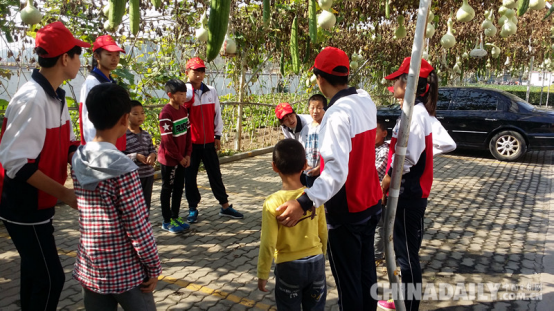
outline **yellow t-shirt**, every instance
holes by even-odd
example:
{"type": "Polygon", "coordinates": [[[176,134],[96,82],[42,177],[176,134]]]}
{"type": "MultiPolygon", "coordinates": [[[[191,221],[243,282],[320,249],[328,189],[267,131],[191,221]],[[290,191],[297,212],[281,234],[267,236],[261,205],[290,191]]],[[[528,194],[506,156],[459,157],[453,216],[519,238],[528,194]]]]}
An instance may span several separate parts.
{"type": "MultiPolygon", "coordinates": [[[[258,261],[257,276],[261,279],[268,279],[273,258],[275,258],[275,262],[279,263],[291,261],[310,256],[321,254],[326,252],[327,238],[327,227],[325,215],[325,211],[323,205],[316,209],[316,216],[312,219],[309,217],[299,222],[293,227],[287,227],[280,225],[276,218],[276,208],[287,201],[296,199],[301,196],[305,188],[301,188],[296,190],[282,190],[275,193],[266,198],[263,207],[261,239],[258,261]]],[[[311,215],[309,211],[304,217],[311,215]]]]}

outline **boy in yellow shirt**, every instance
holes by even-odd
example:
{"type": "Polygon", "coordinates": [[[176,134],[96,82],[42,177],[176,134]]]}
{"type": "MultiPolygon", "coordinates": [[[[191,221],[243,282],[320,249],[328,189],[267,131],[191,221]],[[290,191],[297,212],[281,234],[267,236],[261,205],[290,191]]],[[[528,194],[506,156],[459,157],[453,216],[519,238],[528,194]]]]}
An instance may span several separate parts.
{"type": "Polygon", "coordinates": [[[326,251],[327,239],[327,226],[323,204],[315,210],[315,215],[307,215],[293,227],[282,226],[276,219],[276,209],[285,202],[296,199],[302,195],[305,189],[300,182],[300,176],[307,166],[304,148],[300,142],[292,139],[286,139],[278,142],[274,148],[272,166],[274,171],[281,177],[283,186],[281,190],[269,196],[265,201],[263,207],[261,239],[257,272],[259,290],[267,292],[266,286],[273,260],[275,257],[275,275],[276,279],[275,292],[276,303],[279,310],[299,310],[301,305],[303,310],[324,310],[326,294],[325,260],[323,255],[326,251]]]}

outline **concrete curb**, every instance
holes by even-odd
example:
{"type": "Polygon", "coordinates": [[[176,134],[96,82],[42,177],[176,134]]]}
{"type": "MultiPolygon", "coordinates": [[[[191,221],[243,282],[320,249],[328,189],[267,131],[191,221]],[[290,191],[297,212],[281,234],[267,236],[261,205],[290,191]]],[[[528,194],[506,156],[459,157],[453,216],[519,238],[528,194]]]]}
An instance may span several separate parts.
{"type": "MultiPolygon", "coordinates": [[[[550,209],[546,219],[547,227],[542,263],[543,265],[540,277],[542,299],[538,303],[536,310],[539,311],[545,311],[552,310],[552,306],[554,305],[554,231],[554,202],[552,202],[554,187],[554,183],[550,178],[550,188],[551,190],[548,196],[550,200],[550,209]]],[[[551,172],[550,177],[554,176],[554,166],[551,166],[551,172]]]]}
{"type": "MultiPolygon", "coordinates": [[[[229,156],[220,157],[219,160],[220,164],[223,164],[232,162],[240,160],[247,158],[256,156],[272,152],[274,148],[274,146],[269,146],[271,147],[268,147],[257,149],[251,151],[240,153],[229,156]]],[[[155,181],[161,179],[161,171],[157,170],[159,171],[155,171],[154,177],[155,181]]]]}

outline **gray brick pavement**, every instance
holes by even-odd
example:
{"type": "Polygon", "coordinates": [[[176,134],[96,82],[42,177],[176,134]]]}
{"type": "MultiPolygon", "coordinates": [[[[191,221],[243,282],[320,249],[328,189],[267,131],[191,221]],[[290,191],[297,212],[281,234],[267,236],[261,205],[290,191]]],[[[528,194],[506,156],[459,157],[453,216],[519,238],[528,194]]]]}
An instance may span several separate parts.
{"type": "MultiPolygon", "coordinates": [[[[533,152],[528,154],[523,161],[515,163],[498,162],[485,153],[473,152],[459,152],[453,155],[442,156],[435,159],[435,179],[425,219],[425,231],[421,254],[425,283],[470,283],[487,282],[524,285],[540,283],[545,251],[545,232],[548,227],[552,184],[552,152],[533,152]]],[[[270,293],[259,292],[256,288],[256,268],[261,218],[260,211],[265,196],[279,189],[279,179],[270,168],[270,155],[264,155],[222,165],[224,181],[230,196],[230,202],[247,217],[243,220],[220,218],[217,201],[212,197],[205,173],[199,176],[202,198],[199,220],[187,234],[175,235],[161,231],[161,214],[159,204],[160,182],[155,183],[151,218],[166,279],[160,281],[154,294],[159,310],[247,310],[274,309],[273,278],[268,286],[270,293]]],[[[76,247],[79,239],[77,213],[65,206],[57,207],[55,226],[61,262],[66,272],[66,283],[59,305],[59,310],[82,310],[81,287],[71,277],[76,247]]],[[[4,228],[0,224],[0,310],[18,310],[19,257],[4,228]]],[[[421,310],[535,310],[537,301],[512,301],[499,298],[479,301],[423,301],[421,310]]],[[[338,296],[329,267],[327,267],[328,285],[327,310],[338,310],[338,296]]],[[[379,282],[387,282],[386,271],[378,267],[379,282]]],[[[186,203],[183,199],[181,216],[187,216],[186,203]]],[[[500,289],[499,294],[510,292],[500,289]]]]}

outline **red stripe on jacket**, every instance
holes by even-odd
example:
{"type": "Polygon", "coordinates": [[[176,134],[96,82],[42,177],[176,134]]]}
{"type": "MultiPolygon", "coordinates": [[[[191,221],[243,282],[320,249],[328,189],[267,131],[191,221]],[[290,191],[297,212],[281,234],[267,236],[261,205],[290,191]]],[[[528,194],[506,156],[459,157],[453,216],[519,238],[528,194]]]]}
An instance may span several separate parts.
{"type": "MultiPolygon", "coordinates": [[[[80,137],[80,141],[81,145],[86,145],[86,142],[84,138],[83,132],[82,119],[83,121],[82,114],[82,109],[83,103],[79,103],[79,123],[80,137]]],[[[126,150],[126,134],[125,134],[116,140],[116,147],[119,151],[123,151],[122,152],[126,150]]]]}

